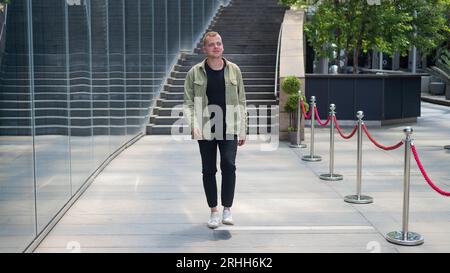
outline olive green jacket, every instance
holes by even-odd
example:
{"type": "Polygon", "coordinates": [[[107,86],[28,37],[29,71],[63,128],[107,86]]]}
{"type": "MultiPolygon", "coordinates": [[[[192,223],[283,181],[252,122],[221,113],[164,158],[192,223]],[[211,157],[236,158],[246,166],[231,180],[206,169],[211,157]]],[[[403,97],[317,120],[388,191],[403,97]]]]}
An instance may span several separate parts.
{"type": "MultiPolygon", "coordinates": [[[[202,139],[212,139],[211,130],[211,122],[208,107],[208,99],[206,94],[207,84],[207,77],[205,69],[205,60],[195,65],[188,71],[185,82],[184,89],[184,102],[183,106],[184,116],[188,123],[191,129],[198,128],[202,131],[202,139]]],[[[239,139],[245,139],[248,125],[247,120],[246,98],[242,76],[240,69],[237,65],[223,58],[226,64],[224,72],[225,88],[226,118],[226,134],[231,134],[238,135],[239,139]]]]}

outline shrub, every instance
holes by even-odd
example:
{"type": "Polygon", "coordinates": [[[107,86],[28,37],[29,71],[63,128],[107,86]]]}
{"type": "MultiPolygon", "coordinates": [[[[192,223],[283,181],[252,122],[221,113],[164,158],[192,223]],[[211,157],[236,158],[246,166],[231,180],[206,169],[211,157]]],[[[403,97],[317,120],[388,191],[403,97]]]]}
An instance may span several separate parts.
{"type": "Polygon", "coordinates": [[[301,85],[300,80],[295,76],[286,76],[288,77],[284,78],[281,84],[281,88],[285,93],[290,94],[297,94],[300,89],[301,85]]]}

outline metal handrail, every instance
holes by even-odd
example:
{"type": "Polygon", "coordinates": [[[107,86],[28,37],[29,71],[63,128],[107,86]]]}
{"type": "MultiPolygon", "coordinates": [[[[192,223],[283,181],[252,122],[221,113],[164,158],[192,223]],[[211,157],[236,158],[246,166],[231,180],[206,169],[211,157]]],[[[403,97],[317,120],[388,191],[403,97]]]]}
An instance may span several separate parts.
{"type": "Polygon", "coordinates": [[[279,60],[281,40],[282,35],[283,23],[281,23],[279,32],[277,49],[276,60],[275,80],[274,95],[276,99],[278,96],[277,88],[278,86],[278,78],[279,60]]]}
{"type": "Polygon", "coordinates": [[[8,6],[9,5],[5,4],[4,9],[4,21],[2,25],[2,28],[0,32],[0,41],[2,40],[4,32],[5,32],[6,27],[7,17],[8,6]]]}

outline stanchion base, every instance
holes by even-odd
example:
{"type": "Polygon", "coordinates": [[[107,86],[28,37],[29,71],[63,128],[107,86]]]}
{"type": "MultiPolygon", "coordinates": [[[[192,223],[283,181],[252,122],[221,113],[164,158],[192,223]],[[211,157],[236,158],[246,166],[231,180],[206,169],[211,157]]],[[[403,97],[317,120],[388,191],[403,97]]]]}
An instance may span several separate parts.
{"type": "Polygon", "coordinates": [[[369,196],[361,195],[360,196],[356,195],[349,195],[344,197],[344,201],[348,203],[357,204],[368,204],[373,203],[373,198],[369,196]]]}
{"type": "Polygon", "coordinates": [[[343,175],[339,174],[327,173],[329,174],[321,174],[319,177],[320,179],[330,181],[336,181],[343,180],[343,175]]]}
{"type": "Polygon", "coordinates": [[[321,156],[313,155],[314,156],[308,155],[304,156],[302,158],[303,161],[315,162],[320,161],[322,160],[321,156]]]}
{"type": "Polygon", "coordinates": [[[394,231],[389,233],[385,235],[385,237],[388,242],[395,244],[407,246],[414,246],[419,245],[424,243],[424,239],[423,236],[417,233],[412,232],[408,232],[406,240],[403,236],[404,233],[401,231],[394,231]]]}
{"type": "Polygon", "coordinates": [[[450,145],[446,145],[445,144],[444,149],[450,150],[450,145]]]}
{"type": "Polygon", "coordinates": [[[290,144],[289,147],[294,148],[305,148],[308,146],[305,144],[290,144]]]}

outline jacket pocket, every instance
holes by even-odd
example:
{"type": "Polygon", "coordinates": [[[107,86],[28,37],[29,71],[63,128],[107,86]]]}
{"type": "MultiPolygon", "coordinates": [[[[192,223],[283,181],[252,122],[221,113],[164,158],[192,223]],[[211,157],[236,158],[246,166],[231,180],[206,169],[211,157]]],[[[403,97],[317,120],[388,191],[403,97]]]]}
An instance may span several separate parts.
{"type": "Polygon", "coordinates": [[[229,84],[232,91],[234,91],[234,92],[237,96],[238,92],[238,83],[236,78],[231,78],[229,84]]]}
{"type": "Polygon", "coordinates": [[[195,82],[194,80],[194,96],[202,96],[202,94],[204,87],[204,81],[200,80],[196,80],[195,82]]]}

